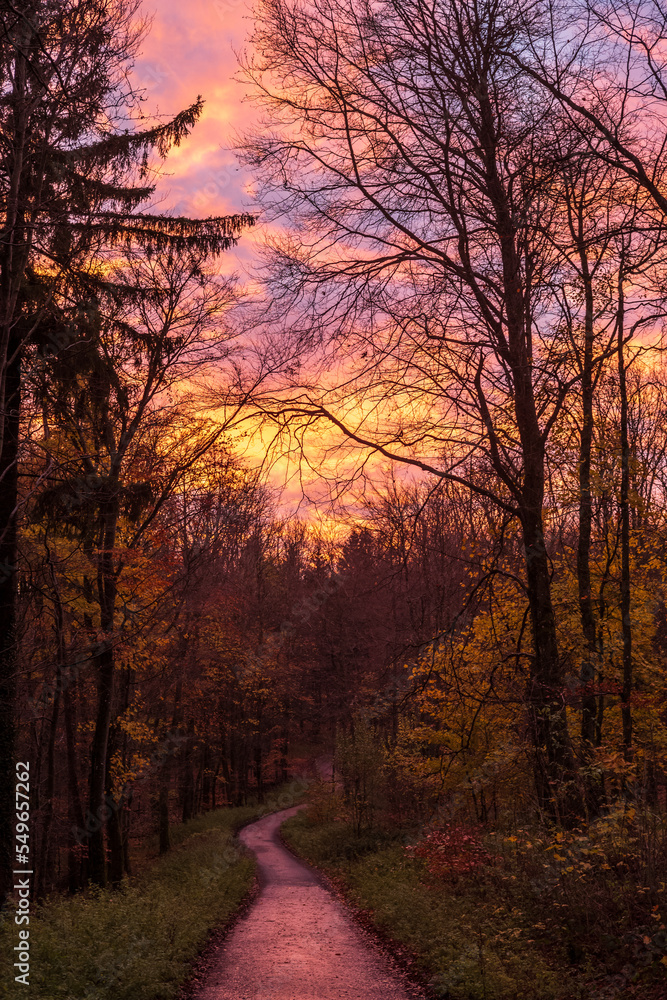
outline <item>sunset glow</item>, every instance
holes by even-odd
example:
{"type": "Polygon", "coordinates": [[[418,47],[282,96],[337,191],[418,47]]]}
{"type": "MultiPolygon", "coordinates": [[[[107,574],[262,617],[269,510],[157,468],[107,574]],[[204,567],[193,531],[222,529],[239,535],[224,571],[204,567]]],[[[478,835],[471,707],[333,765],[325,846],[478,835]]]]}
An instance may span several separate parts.
{"type": "Polygon", "coordinates": [[[661,0],[18,0],[0,0],[0,947],[0,996],[56,1000],[665,1000],[667,941],[667,13],[661,0]]]}

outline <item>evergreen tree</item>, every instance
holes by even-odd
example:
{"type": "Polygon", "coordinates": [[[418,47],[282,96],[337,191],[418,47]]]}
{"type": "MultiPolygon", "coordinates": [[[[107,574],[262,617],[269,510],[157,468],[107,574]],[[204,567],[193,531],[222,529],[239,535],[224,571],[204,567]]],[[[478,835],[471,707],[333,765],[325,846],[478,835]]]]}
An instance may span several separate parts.
{"type": "Polygon", "coordinates": [[[102,264],[130,244],[149,254],[157,251],[192,252],[215,255],[228,248],[251,218],[243,215],[201,220],[184,219],[149,212],[157,172],[150,159],[161,160],[187,136],[202,112],[201,98],[168,121],[148,121],[142,110],[143,95],[132,86],[129,72],[148,25],[138,19],[139,0],[29,0],[18,5],[0,0],[0,64],[5,83],[0,96],[0,189],[3,223],[0,233],[0,565],[0,844],[0,900],[11,886],[11,822],[14,781],[14,712],[17,630],[16,614],[19,418],[26,349],[37,335],[55,354],[68,348],[82,333],[79,325],[52,320],[63,315],[55,303],[71,301],[82,289],[105,284],[102,264]]]}

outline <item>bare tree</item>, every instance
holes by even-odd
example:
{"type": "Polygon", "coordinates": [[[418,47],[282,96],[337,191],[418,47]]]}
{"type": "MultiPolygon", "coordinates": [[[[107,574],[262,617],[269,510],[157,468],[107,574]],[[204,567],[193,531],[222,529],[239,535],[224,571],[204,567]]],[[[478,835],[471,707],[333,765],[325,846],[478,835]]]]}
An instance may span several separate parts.
{"type": "Polygon", "coordinates": [[[259,56],[249,69],[271,111],[273,126],[248,142],[248,156],[266,179],[265,199],[271,210],[292,220],[290,235],[269,250],[273,294],[292,330],[292,382],[264,408],[293,430],[300,417],[309,428],[329,421],[351,444],[470,487],[519,520],[525,548],[525,587],[530,608],[534,649],[528,691],[540,802],[558,811],[554,795],[563,795],[565,813],[578,810],[574,760],[561,692],[563,665],[559,652],[544,521],[546,445],[570,392],[580,384],[581,372],[571,372],[561,339],[562,307],[550,284],[562,263],[554,249],[554,229],[561,206],[559,163],[553,152],[555,134],[561,131],[566,144],[568,123],[530,77],[502,54],[508,45],[521,46],[529,11],[498,2],[372,5],[345,0],[316,5],[284,3],[265,5],[255,43],[259,56]],[[305,380],[297,353],[308,343],[320,367],[315,380],[305,380]],[[472,455],[489,470],[489,478],[474,480],[465,474],[472,455]]]}
{"type": "Polygon", "coordinates": [[[667,154],[664,125],[665,105],[667,98],[667,65],[664,52],[664,40],[667,35],[667,12],[659,0],[574,0],[564,3],[548,0],[540,9],[540,18],[524,16],[525,33],[522,46],[507,44],[503,50],[508,58],[556,100],[595,158],[612,167],[647,194],[660,214],[667,214],[667,199],[662,182],[667,154]]]}

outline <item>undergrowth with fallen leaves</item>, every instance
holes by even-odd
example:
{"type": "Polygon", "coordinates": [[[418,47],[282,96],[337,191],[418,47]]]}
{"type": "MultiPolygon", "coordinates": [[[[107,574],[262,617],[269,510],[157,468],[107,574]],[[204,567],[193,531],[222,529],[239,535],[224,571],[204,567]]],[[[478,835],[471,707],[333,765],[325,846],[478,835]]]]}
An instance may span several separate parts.
{"type": "Polygon", "coordinates": [[[585,829],[562,830],[543,827],[502,830],[449,822],[432,829],[402,828],[380,820],[372,828],[358,833],[341,796],[319,789],[309,809],[283,824],[283,835],[293,850],[333,878],[363,917],[409,956],[436,996],[458,1000],[644,1000],[663,1000],[667,990],[667,836],[663,817],[625,805],[613,807],[585,829]]]}

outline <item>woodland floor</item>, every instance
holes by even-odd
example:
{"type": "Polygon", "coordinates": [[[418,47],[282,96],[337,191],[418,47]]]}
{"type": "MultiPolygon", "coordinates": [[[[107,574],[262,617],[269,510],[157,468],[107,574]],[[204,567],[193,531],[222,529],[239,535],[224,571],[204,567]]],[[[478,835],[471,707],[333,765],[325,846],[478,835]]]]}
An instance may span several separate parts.
{"type": "Polygon", "coordinates": [[[423,996],[418,987],[405,981],[400,972],[361,930],[337,899],[320,882],[315,873],[286,850],[279,840],[278,831],[281,823],[297,813],[298,806],[265,817],[245,828],[240,835],[241,842],[257,856],[261,889],[256,900],[212,956],[206,980],[197,995],[197,1000],[412,1000],[423,996]]]}

